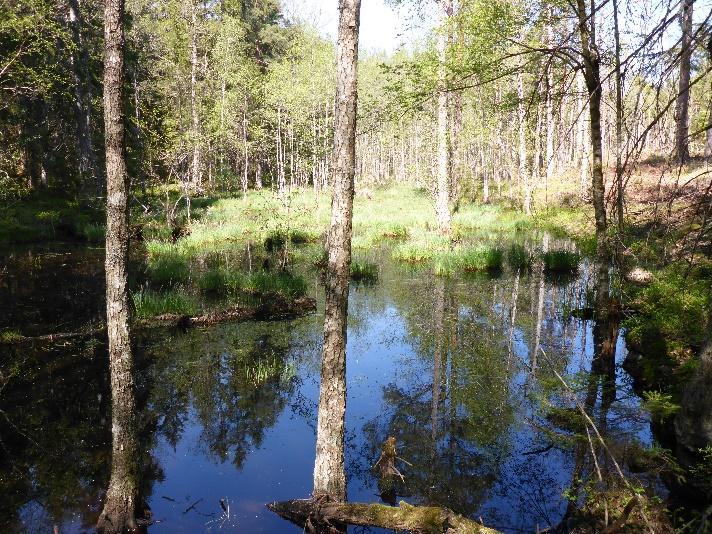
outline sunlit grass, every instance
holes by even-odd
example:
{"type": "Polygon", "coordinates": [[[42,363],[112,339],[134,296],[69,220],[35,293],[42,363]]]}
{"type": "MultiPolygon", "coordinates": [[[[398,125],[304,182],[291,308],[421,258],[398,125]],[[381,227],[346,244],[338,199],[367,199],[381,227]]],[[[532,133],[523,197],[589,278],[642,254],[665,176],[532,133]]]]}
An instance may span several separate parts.
{"type": "Polygon", "coordinates": [[[260,271],[252,273],[244,273],[234,270],[230,270],[223,267],[209,269],[202,273],[196,280],[197,286],[206,293],[220,294],[234,296],[240,293],[249,293],[261,295],[274,294],[279,294],[283,296],[293,298],[306,294],[306,283],[303,278],[285,271],[271,272],[260,271]]]}
{"type": "Polygon", "coordinates": [[[132,294],[132,298],[135,310],[135,316],[140,319],[144,319],[153,317],[164,314],[194,315],[200,312],[200,305],[196,299],[181,288],[175,288],[168,291],[159,292],[146,289],[141,290],[132,294]]]}
{"type": "Polygon", "coordinates": [[[496,247],[485,245],[479,245],[464,250],[459,253],[459,263],[464,271],[472,272],[481,271],[494,271],[502,269],[503,258],[503,254],[502,250],[496,247]]]}
{"type": "Polygon", "coordinates": [[[512,270],[513,271],[526,271],[530,270],[533,262],[532,254],[521,244],[514,243],[510,245],[507,251],[507,263],[512,270]]]}

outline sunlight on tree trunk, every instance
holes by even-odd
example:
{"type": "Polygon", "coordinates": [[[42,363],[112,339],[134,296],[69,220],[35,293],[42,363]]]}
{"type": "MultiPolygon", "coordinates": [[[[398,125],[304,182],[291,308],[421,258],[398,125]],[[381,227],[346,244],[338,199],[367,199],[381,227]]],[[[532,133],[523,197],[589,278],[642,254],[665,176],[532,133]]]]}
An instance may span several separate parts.
{"type": "Polygon", "coordinates": [[[688,137],[689,125],[690,69],[691,71],[693,8],[694,0],[682,0],[679,17],[682,36],[680,43],[679,89],[676,104],[675,118],[676,122],[675,137],[675,157],[681,163],[685,163],[689,158],[689,141],[688,137]]]}
{"type": "Polygon", "coordinates": [[[448,34],[447,25],[452,12],[452,0],[440,0],[443,14],[442,18],[443,24],[438,35],[437,49],[438,53],[438,83],[437,106],[437,176],[436,209],[438,225],[441,233],[449,233],[451,221],[450,204],[451,141],[450,137],[449,96],[447,89],[447,54],[448,34]]]}
{"type": "Polygon", "coordinates": [[[358,37],[360,13],[360,0],[339,0],[339,29],[337,49],[337,83],[335,117],[333,168],[334,174],[331,224],[327,241],[328,259],[325,288],[326,298],[324,326],[324,343],[322,353],[320,394],[319,401],[313,495],[325,495],[335,500],[344,501],[346,497],[346,484],[344,466],[344,434],[346,399],[346,342],[349,276],[351,261],[351,244],[355,164],[355,150],[357,95],[358,37]]]}
{"type": "Polygon", "coordinates": [[[124,31],[123,26],[124,0],[105,0],[105,39],[104,106],[107,194],[106,261],[106,308],[112,400],[112,452],[111,477],[103,509],[96,527],[103,532],[121,532],[136,528],[136,511],[138,495],[138,443],[136,425],[136,407],[132,357],[129,333],[129,306],[127,281],[128,245],[128,178],[125,159],[124,136],[124,116],[122,106],[122,92],[124,73],[124,31]]]}

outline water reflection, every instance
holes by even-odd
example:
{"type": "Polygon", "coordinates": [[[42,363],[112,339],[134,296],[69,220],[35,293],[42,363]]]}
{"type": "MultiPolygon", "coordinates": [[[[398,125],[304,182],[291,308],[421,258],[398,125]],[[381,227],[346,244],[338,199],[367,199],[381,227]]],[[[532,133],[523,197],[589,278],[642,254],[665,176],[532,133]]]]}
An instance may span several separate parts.
{"type": "MultiPolygon", "coordinates": [[[[562,392],[553,370],[565,376],[592,417],[613,442],[651,441],[646,421],[618,364],[625,355],[615,314],[596,314],[595,320],[574,319],[569,311],[586,306],[596,286],[596,271],[585,265],[576,279],[554,282],[538,270],[504,273],[497,277],[439,278],[424,272],[409,272],[389,261],[387,251],[367,258],[379,264],[379,284],[351,288],[347,371],[346,464],[349,499],[369,503],[380,497],[445,505],[510,533],[559,524],[569,505],[562,493],[578,475],[595,470],[588,445],[582,447],[565,416],[574,408],[562,392]],[[396,439],[404,479],[387,493],[373,467],[388,436],[396,439]]],[[[153,516],[149,532],[200,532],[222,527],[257,532],[300,531],[264,510],[263,503],[311,493],[322,330],[321,314],[291,322],[224,325],[184,332],[161,331],[135,339],[138,374],[137,391],[144,495],[153,516]]],[[[108,378],[104,346],[87,343],[53,347],[2,348],[3,373],[0,382],[0,531],[49,530],[56,524],[66,533],[92,527],[109,474],[108,378]]]]}

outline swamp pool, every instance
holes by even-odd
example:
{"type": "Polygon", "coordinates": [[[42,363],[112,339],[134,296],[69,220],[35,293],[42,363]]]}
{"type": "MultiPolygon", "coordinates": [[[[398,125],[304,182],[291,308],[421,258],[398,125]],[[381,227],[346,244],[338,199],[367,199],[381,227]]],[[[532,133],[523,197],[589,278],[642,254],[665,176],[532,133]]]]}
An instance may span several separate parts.
{"type": "MultiPolygon", "coordinates": [[[[448,507],[508,533],[531,532],[558,524],[576,497],[576,482],[595,468],[589,447],[576,436],[581,424],[571,392],[558,380],[561,375],[620,458],[653,442],[649,420],[622,365],[628,351],[617,326],[601,325],[571,312],[587,306],[596,280],[586,260],[575,276],[551,276],[536,266],[523,272],[506,269],[490,274],[442,276],[394,261],[385,247],[360,255],[379,267],[376,283],[351,283],[347,354],[346,466],[349,501],[431,503],[448,507]],[[403,481],[385,489],[372,469],[388,436],[395,436],[403,481]],[[596,354],[594,336],[610,337],[607,354],[596,354]]],[[[135,334],[142,451],[142,486],[151,521],[148,532],[301,532],[265,508],[267,502],[308,496],[312,488],[324,298],[317,273],[308,278],[309,293],[320,302],[317,313],[291,321],[231,323],[187,330],[163,329],[135,334]]],[[[105,343],[92,338],[55,344],[0,345],[0,532],[91,532],[110,474],[110,396],[105,343]]],[[[103,250],[53,246],[18,249],[0,261],[0,328],[17,328],[35,334],[67,330],[99,318],[103,310],[103,250]]],[[[602,454],[597,459],[601,470],[613,469],[602,454]]],[[[659,479],[643,474],[637,477],[657,487],[659,479]]]]}

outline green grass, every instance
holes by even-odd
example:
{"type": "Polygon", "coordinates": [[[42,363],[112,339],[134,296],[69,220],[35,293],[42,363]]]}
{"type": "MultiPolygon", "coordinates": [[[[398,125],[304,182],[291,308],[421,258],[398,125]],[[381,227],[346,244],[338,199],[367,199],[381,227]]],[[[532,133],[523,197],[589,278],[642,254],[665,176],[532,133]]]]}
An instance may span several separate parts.
{"type": "Polygon", "coordinates": [[[209,269],[200,275],[196,281],[197,286],[204,292],[229,296],[236,296],[243,292],[258,295],[279,294],[285,297],[294,298],[304,295],[306,291],[306,283],[303,278],[284,271],[275,273],[271,272],[261,271],[249,274],[227,269],[223,267],[209,269]]]}
{"type": "Polygon", "coordinates": [[[463,270],[467,272],[488,271],[494,271],[502,269],[503,259],[503,252],[499,248],[486,245],[479,245],[463,250],[459,256],[459,262],[463,270]]]}
{"type": "Polygon", "coordinates": [[[0,331],[0,343],[13,343],[21,339],[22,339],[22,335],[18,330],[14,329],[8,329],[0,331]]]}
{"type": "Polygon", "coordinates": [[[574,251],[562,250],[550,250],[542,253],[541,257],[546,271],[558,273],[568,273],[575,272],[578,270],[581,259],[580,254],[574,251]]]}
{"type": "Polygon", "coordinates": [[[350,279],[356,282],[363,282],[372,283],[378,280],[378,267],[373,263],[357,261],[352,261],[350,272],[350,279]]]}
{"type": "Polygon", "coordinates": [[[507,262],[512,271],[528,271],[532,268],[533,259],[532,254],[521,244],[514,243],[510,245],[507,251],[507,262]]]}
{"type": "Polygon", "coordinates": [[[165,292],[160,292],[144,289],[132,294],[132,298],[135,309],[135,316],[140,319],[144,319],[164,314],[194,315],[200,312],[200,306],[196,299],[190,295],[182,288],[176,288],[165,292]]]}
{"type": "Polygon", "coordinates": [[[436,255],[437,249],[432,243],[422,242],[406,242],[396,247],[392,254],[395,259],[409,263],[418,263],[430,260],[436,255]]]}
{"type": "Polygon", "coordinates": [[[169,287],[179,283],[187,281],[190,275],[189,261],[185,254],[177,252],[164,252],[157,254],[150,254],[147,267],[147,274],[150,281],[155,284],[162,287],[169,287]]]}
{"type": "Polygon", "coordinates": [[[84,238],[87,242],[96,244],[104,242],[105,236],[105,225],[101,224],[96,224],[88,223],[83,226],[80,231],[84,238]]]}

